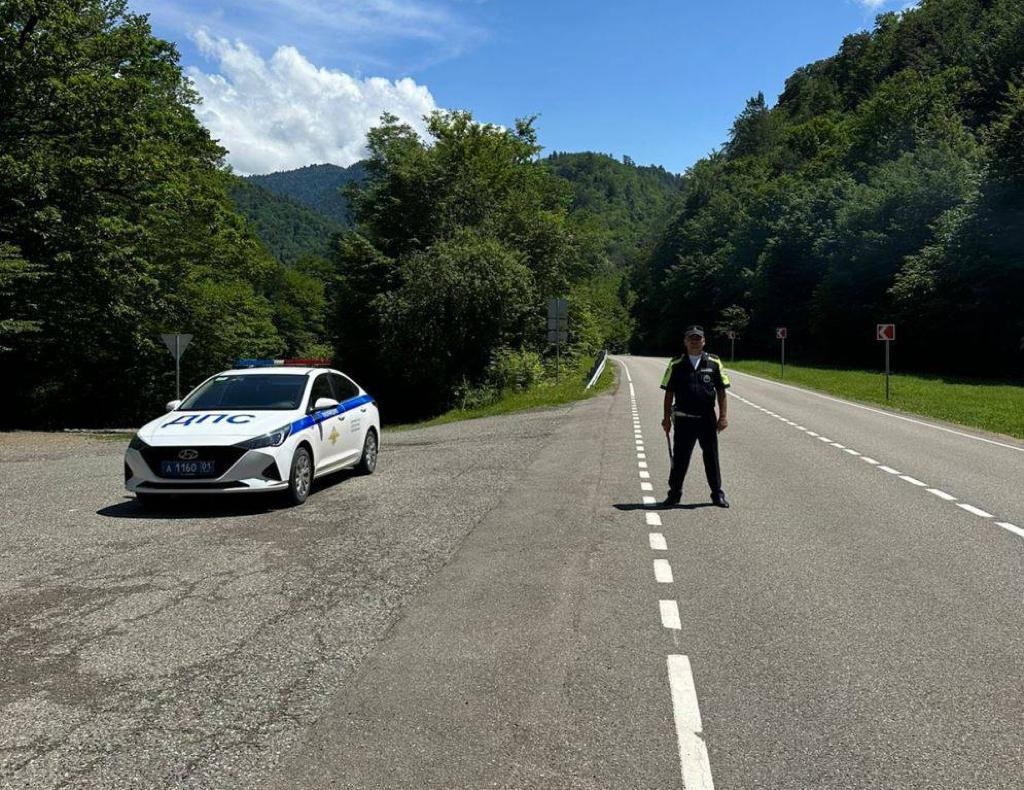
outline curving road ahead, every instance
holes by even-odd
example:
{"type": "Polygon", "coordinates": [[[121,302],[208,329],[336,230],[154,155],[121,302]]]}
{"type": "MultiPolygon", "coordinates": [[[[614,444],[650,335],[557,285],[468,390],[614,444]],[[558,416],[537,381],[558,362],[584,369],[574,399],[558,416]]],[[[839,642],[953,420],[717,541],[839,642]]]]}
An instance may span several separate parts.
{"type": "Polygon", "coordinates": [[[712,508],[696,457],[680,508],[660,510],[669,463],[660,425],[662,359],[623,357],[616,392],[564,408],[390,434],[377,475],[328,480],[300,510],[282,510],[263,502],[201,505],[150,519],[119,493],[119,446],[8,434],[0,442],[0,787],[561,788],[1019,788],[1024,770],[1024,445],[1008,439],[902,417],[734,373],[729,429],[722,437],[722,464],[731,510],[712,508]]]}

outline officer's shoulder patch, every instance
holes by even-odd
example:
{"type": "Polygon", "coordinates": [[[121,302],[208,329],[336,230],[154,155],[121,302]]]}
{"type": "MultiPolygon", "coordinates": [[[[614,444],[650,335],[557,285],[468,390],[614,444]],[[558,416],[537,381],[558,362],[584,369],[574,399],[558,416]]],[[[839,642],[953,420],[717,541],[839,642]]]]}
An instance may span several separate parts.
{"type": "Polygon", "coordinates": [[[716,362],[721,363],[720,357],[717,355],[710,353],[707,354],[707,355],[709,359],[710,359],[716,362]]]}

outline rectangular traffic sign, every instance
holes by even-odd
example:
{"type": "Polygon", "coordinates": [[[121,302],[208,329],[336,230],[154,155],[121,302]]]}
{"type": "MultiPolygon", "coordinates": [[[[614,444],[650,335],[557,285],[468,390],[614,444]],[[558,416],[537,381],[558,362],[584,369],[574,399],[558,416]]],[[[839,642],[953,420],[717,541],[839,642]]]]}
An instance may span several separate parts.
{"type": "Polygon", "coordinates": [[[568,316],[568,299],[552,299],[548,301],[548,316],[549,320],[554,319],[566,319],[568,316]]]}
{"type": "Polygon", "coordinates": [[[786,339],[787,335],[787,327],[776,327],[776,339],[786,339]]]}
{"type": "Polygon", "coordinates": [[[893,341],[895,338],[895,323],[890,323],[888,324],[876,324],[876,339],[880,341],[893,341]]]}

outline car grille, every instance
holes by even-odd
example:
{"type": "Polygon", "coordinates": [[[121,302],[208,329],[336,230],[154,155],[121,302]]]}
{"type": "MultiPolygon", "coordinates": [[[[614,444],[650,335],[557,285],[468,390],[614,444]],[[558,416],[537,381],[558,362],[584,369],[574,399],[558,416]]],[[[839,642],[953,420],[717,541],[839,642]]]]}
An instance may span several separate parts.
{"type": "Polygon", "coordinates": [[[155,476],[160,476],[161,461],[173,461],[180,460],[178,454],[183,450],[195,450],[199,454],[195,460],[210,461],[215,461],[214,474],[196,474],[188,479],[215,478],[220,477],[226,472],[245,454],[246,450],[242,448],[231,446],[186,446],[162,447],[149,446],[141,450],[141,454],[155,476]]]}

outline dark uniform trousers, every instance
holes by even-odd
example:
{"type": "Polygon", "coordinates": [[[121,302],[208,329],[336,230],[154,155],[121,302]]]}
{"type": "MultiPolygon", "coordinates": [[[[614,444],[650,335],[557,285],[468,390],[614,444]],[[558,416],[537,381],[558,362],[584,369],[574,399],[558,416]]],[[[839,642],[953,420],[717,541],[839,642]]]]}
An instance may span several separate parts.
{"type": "Polygon", "coordinates": [[[669,489],[672,494],[681,493],[685,476],[687,471],[695,443],[699,442],[702,452],[706,476],[713,497],[722,493],[721,475],[719,463],[717,421],[714,411],[704,415],[692,417],[674,415],[674,443],[672,457],[672,465],[669,478],[669,489]]]}

